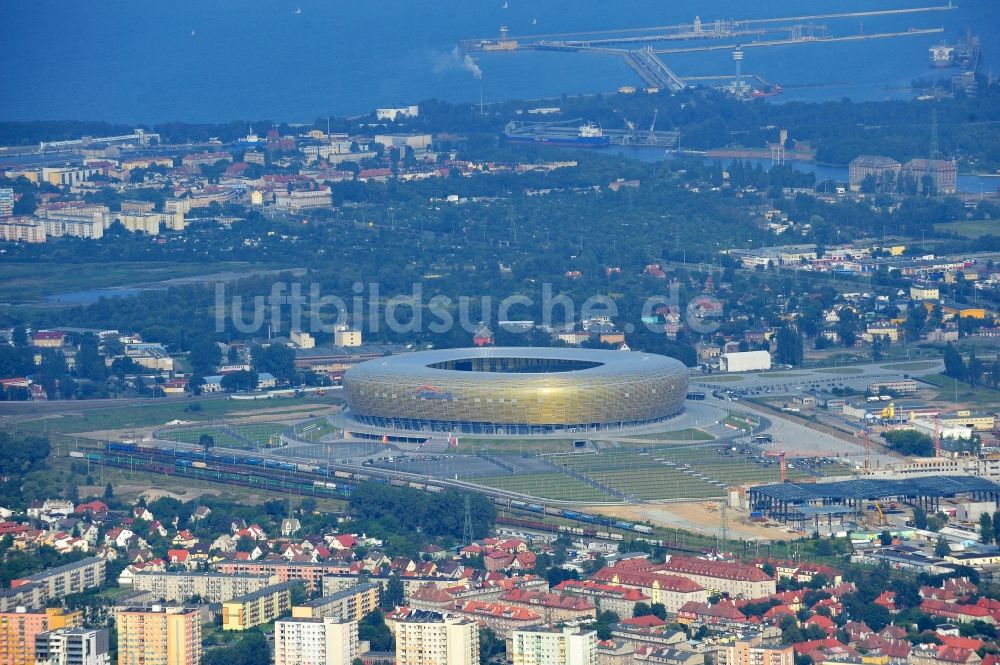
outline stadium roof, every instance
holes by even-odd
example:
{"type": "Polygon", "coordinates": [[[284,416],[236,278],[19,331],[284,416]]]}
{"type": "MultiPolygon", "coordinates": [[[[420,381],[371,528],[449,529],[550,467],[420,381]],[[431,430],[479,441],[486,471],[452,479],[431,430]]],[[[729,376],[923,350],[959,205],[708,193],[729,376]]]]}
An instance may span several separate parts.
{"type": "Polygon", "coordinates": [[[944,497],[977,491],[1000,493],[1000,484],[983,478],[959,476],[926,476],[898,480],[864,479],[827,483],[799,483],[791,482],[753,487],[751,491],[760,496],[771,498],[776,500],[795,503],[826,499],[838,500],[859,499],[871,500],[892,497],[944,497]]]}

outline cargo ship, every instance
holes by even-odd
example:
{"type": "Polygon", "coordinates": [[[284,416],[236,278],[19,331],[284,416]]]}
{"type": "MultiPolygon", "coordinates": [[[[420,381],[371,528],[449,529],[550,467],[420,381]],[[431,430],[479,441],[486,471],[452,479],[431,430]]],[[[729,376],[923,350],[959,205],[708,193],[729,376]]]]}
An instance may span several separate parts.
{"type": "Polygon", "coordinates": [[[574,129],[569,127],[525,127],[516,123],[509,123],[505,129],[505,138],[508,143],[525,143],[572,147],[605,147],[610,145],[610,137],[606,136],[601,128],[591,123],[586,123],[574,129]]]}
{"type": "Polygon", "coordinates": [[[777,84],[771,84],[759,89],[754,89],[751,93],[751,97],[755,99],[771,97],[782,94],[783,88],[777,84]]]}

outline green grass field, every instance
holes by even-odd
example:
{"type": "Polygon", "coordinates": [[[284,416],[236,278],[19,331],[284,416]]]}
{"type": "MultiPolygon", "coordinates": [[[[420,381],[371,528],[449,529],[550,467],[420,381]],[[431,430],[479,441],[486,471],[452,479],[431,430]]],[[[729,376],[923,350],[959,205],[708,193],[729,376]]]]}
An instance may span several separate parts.
{"type": "Polygon", "coordinates": [[[956,396],[956,383],[957,385],[957,400],[961,403],[976,406],[995,408],[1000,402],[1000,391],[981,386],[971,387],[968,383],[957,382],[953,379],[942,374],[930,374],[919,377],[920,381],[930,384],[939,389],[936,398],[940,402],[954,403],[956,396]]]}
{"type": "Polygon", "coordinates": [[[916,371],[930,369],[939,365],[939,363],[935,361],[914,361],[910,362],[902,362],[892,363],[879,366],[883,369],[892,370],[907,370],[916,371]]]}
{"type": "Polygon", "coordinates": [[[946,233],[952,233],[970,238],[977,238],[986,235],[995,235],[1000,233],[1000,223],[995,220],[965,220],[952,222],[934,224],[934,230],[946,233]]]}
{"type": "Polygon", "coordinates": [[[210,263],[130,262],[110,264],[98,263],[46,264],[45,270],[39,270],[38,265],[31,263],[7,263],[0,266],[0,302],[22,303],[42,300],[48,296],[64,293],[116,287],[127,287],[173,279],[203,275],[225,271],[254,271],[262,269],[260,265],[247,263],[210,263]]]}
{"type": "Polygon", "coordinates": [[[278,423],[254,423],[242,425],[198,427],[190,427],[162,430],[157,434],[161,438],[180,442],[198,444],[202,435],[207,435],[212,437],[215,446],[247,449],[279,445],[278,435],[288,427],[278,423]]]}
{"type": "MultiPolygon", "coordinates": [[[[707,441],[714,440],[715,437],[701,430],[692,428],[669,431],[664,432],[633,435],[624,437],[628,439],[633,439],[647,441],[707,441]]],[[[643,445],[628,441],[620,441],[621,445],[625,446],[636,445],[643,445]]]]}
{"type": "Polygon", "coordinates": [[[314,442],[319,441],[325,436],[333,434],[340,431],[331,424],[328,419],[323,419],[306,421],[295,426],[295,435],[300,439],[314,442]]]}
{"type": "Polygon", "coordinates": [[[469,479],[469,481],[480,485],[522,493],[541,498],[566,501],[599,502],[612,502],[618,499],[569,476],[558,473],[544,473],[541,474],[497,476],[469,479]]]}
{"type": "MultiPolygon", "coordinates": [[[[222,399],[161,401],[153,400],[132,405],[76,411],[69,411],[62,415],[53,415],[20,423],[19,428],[28,430],[58,433],[70,433],[162,425],[173,420],[194,421],[207,421],[238,417],[240,413],[257,412],[268,409],[302,409],[301,417],[306,417],[310,411],[320,412],[336,403],[332,398],[285,398],[265,401],[246,401],[222,399]]],[[[286,417],[295,417],[295,413],[286,417]]]]}

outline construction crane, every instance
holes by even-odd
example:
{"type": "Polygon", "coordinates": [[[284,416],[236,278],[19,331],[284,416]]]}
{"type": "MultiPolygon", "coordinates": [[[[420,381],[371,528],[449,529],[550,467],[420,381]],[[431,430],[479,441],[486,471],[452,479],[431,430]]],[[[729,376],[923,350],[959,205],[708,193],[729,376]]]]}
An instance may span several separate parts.
{"type": "Polygon", "coordinates": [[[647,138],[647,142],[652,143],[652,138],[656,135],[654,134],[655,126],[658,114],[658,109],[654,109],[654,115],[650,126],[649,133],[647,138]]]}
{"type": "Polygon", "coordinates": [[[780,480],[782,483],[787,482],[787,458],[799,458],[828,457],[832,458],[839,457],[840,453],[829,451],[791,452],[783,450],[777,451],[771,451],[763,452],[764,456],[779,458],[780,480]]]}

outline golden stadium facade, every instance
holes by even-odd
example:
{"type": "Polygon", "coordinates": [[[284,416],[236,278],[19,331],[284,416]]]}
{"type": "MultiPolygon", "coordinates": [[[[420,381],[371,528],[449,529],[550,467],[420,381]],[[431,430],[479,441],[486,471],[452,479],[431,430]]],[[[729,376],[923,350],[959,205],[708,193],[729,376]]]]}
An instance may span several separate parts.
{"type": "Polygon", "coordinates": [[[477,348],[440,350],[400,354],[361,363],[346,371],[343,384],[348,410],[346,416],[358,423],[382,429],[416,432],[455,432],[500,435],[522,435],[602,431],[639,427],[665,420],[683,411],[688,382],[688,369],[675,359],[656,354],[602,350],[550,348],[477,348]]]}

